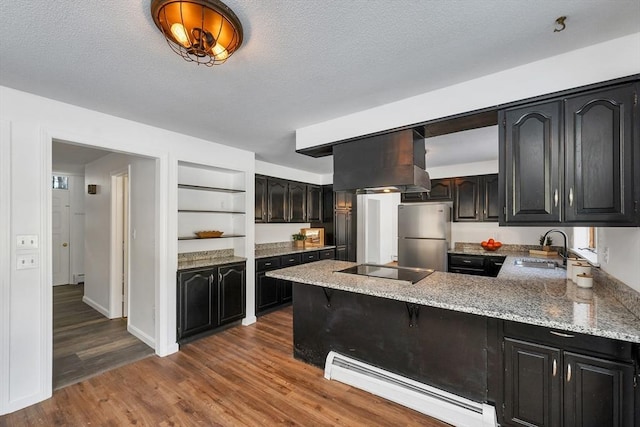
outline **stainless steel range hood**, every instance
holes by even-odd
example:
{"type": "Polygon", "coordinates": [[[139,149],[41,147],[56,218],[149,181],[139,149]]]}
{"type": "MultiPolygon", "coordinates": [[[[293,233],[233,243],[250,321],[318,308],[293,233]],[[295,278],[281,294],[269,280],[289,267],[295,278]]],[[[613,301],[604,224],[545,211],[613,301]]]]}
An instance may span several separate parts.
{"type": "Polygon", "coordinates": [[[426,162],[425,140],[423,136],[411,129],[347,142],[333,146],[333,160],[334,164],[333,187],[334,191],[354,191],[361,194],[397,192],[429,192],[431,188],[429,176],[425,170],[426,162]]]}

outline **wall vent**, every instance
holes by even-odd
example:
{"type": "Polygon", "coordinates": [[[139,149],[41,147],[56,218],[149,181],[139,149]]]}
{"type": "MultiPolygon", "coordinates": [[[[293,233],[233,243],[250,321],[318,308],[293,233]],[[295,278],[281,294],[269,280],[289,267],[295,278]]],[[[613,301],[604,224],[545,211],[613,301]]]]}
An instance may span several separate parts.
{"type": "Polygon", "coordinates": [[[84,283],[85,277],[84,273],[76,273],[74,274],[73,275],[73,283],[76,284],[84,283]]]}
{"type": "Polygon", "coordinates": [[[338,381],[366,391],[456,426],[483,427],[494,427],[498,425],[496,417],[495,408],[489,404],[479,403],[384,370],[332,351],[327,356],[325,367],[325,379],[338,381]]]}

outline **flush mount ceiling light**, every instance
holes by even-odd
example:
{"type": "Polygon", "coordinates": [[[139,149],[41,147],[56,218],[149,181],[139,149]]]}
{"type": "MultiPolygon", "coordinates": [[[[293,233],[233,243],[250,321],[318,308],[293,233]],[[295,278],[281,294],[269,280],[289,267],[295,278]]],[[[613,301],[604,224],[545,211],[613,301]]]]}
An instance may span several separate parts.
{"type": "Polygon", "coordinates": [[[243,38],[242,24],[232,10],[219,0],[151,0],[151,12],[155,23],[165,37],[170,47],[187,61],[210,66],[224,63],[241,45],[243,38]]]}

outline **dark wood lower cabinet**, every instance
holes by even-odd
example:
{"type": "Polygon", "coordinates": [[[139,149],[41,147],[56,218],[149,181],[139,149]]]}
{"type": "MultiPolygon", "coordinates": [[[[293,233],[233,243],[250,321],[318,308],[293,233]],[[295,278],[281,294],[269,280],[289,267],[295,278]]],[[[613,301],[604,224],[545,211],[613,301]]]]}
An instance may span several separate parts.
{"type": "Polygon", "coordinates": [[[245,317],[246,294],[245,263],[238,263],[217,267],[211,267],[178,271],[177,279],[177,342],[184,343],[208,335],[220,327],[241,319],[245,317]]]}
{"type": "Polygon", "coordinates": [[[524,331],[516,338],[504,337],[503,364],[504,397],[502,414],[498,413],[500,424],[504,426],[531,426],[598,427],[602,426],[627,427],[638,425],[640,420],[636,420],[636,390],[634,386],[637,346],[624,342],[578,334],[558,334],[545,328],[528,325],[519,326],[510,322],[505,322],[510,329],[524,331]],[[528,335],[526,340],[520,339],[528,335]]]}
{"type": "Polygon", "coordinates": [[[505,408],[505,420],[508,425],[521,426],[560,426],[560,398],[561,380],[560,351],[552,347],[505,338],[504,342],[505,408]]]}
{"type": "Polygon", "coordinates": [[[564,357],[564,426],[634,426],[634,367],[630,364],[624,364],[603,359],[565,352],[564,357]]]}
{"type": "Polygon", "coordinates": [[[256,260],[256,315],[263,315],[288,305],[293,301],[293,295],[292,282],[273,278],[266,276],[267,272],[273,270],[316,261],[324,259],[335,259],[335,250],[332,248],[313,251],[307,251],[268,258],[264,258],[256,260]]]}

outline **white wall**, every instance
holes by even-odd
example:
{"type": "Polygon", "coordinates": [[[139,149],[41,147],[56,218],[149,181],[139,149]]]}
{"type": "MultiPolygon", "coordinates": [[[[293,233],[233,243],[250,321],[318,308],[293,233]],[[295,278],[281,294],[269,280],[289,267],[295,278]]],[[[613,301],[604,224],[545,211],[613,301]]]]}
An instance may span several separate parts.
{"type": "Polygon", "coordinates": [[[640,293],[640,228],[608,228],[598,228],[597,233],[598,262],[603,270],[634,289],[640,293]],[[608,261],[605,263],[605,252],[608,248],[608,261]]]}
{"type": "Polygon", "coordinates": [[[358,207],[357,212],[358,217],[357,220],[358,234],[357,239],[358,262],[377,262],[384,264],[397,260],[397,207],[400,203],[400,193],[358,195],[357,198],[358,207]],[[369,240],[370,235],[366,230],[373,231],[373,235],[379,236],[379,246],[376,248],[369,240]],[[376,202],[378,212],[371,215],[369,211],[371,200],[376,202]],[[370,224],[369,218],[379,218],[379,224],[370,224]],[[375,230],[370,229],[375,226],[375,230]]]}
{"type": "Polygon", "coordinates": [[[290,224],[284,223],[282,224],[255,224],[255,243],[258,244],[283,242],[288,241],[292,241],[292,234],[299,233],[301,228],[310,228],[310,223],[298,223],[290,224]]]}
{"type": "Polygon", "coordinates": [[[302,128],[296,130],[296,149],[303,149],[350,138],[405,126],[549,93],[635,74],[640,72],[640,32],[631,35],[576,50],[444,88],[302,128]]]}
{"type": "MultiPolygon", "coordinates": [[[[0,104],[2,156],[10,161],[10,168],[1,168],[0,219],[8,224],[1,215],[4,209],[9,212],[8,239],[11,245],[7,258],[9,267],[1,272],[2,322],[0,329],[0,400],[0,413],[10,412],[51,397],[52,326],[51,257],[50,239],[51,231],[51,143],[54,138],[104,149],[157,158],[157,223],[154,231],[157,237],[157,266],[153,286],[154,290],[156,354],[165,355],[178,350],[175,340],[176,321],[177,217],[177,162],[181,161],[245,171],[246,206],[253,206],[254,182],[254,153],[199,139],[115,117],[0,86],[0,104]],[[37,269],[16,270],[16,235],[33,234],[40,236],[40,247],[34,251],[41,261],[37,269]]],[[[254,226],[250,215],[246,215],[246,237],[243,242],[242,255],[247,257],[247,322],[254,322],[254,226]]]]}

